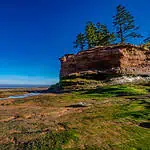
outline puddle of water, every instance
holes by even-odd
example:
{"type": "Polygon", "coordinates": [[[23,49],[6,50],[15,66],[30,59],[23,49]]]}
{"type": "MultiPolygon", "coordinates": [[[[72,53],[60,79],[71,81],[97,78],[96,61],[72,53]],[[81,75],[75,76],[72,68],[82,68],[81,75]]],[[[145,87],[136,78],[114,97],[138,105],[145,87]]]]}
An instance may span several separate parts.
{"type": "Polygon", "coordinates": [[[42,93],[30,93],[22,95],[10,96],[6,98],[0,98],[0,100],[14,99],[25,98],[27,97],[40,95],[42,93]]]}

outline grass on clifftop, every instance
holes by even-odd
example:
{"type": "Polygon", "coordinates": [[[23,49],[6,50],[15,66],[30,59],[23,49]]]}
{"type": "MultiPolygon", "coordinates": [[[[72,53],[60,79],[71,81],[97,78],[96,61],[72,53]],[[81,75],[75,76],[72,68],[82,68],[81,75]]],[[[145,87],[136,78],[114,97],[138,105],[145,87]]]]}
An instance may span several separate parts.
{"type": "Polygon", "coordinates": [[[83,149],[88,150],[150,150],[150,143],[149,139],[150,135],[150,98],[149,94],[150,90],[150,86],[138,85],[118,85],[116,86],[107,86],[95,89],[61,94],[48,94],[22,99],[18,99],[10,102],[6,101],[0,102],[0,150],[50,150],[79,150],[83,149]],[[70,105],[82,102],[89,104],[88,107],[78,107],[75,108],[70,105]]]}

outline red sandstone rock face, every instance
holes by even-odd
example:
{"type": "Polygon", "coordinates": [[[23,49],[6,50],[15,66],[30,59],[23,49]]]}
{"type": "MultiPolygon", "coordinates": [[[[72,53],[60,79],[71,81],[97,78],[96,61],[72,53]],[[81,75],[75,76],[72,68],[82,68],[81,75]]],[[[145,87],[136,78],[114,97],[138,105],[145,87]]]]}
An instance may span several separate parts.
{"type": "Polygon", "coordinates": [[[73,55],[65,55],[64,57],[60,58],[61,63],[61,67],[60,76],[62,77],[66,77],[72,74],[76,73],[81,74],[85,72],[97,73],[116,74],[139,74],[137,75],[143,74],[150,75],[150,51],[146,50],[143,48],[138,47],[131,45],[125,45],[123,46],[119,45],[121,46],[102,47],[98,47],[84,51],[77,53],[79,54],[73,55]]]}
{"type": "Polygon", "coordinates": [[[130,48],[126,49],[122,49],[122,51],[123,57],[121,57],[120,62],[120,67],[122,71],[122,73],[127,74],[135,74],[142,75],[147,74],[145,75],[150,75],[150,51],[138,50],[135,48],[130,48]]]}

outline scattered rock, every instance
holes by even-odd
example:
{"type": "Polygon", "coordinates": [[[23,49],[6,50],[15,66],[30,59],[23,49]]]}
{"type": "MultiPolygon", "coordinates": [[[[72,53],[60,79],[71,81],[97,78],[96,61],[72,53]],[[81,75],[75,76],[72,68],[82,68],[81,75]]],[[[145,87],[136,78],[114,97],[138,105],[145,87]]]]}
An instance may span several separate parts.
{"type": "Polygon", "coordinates": [[[71,107],[75,108],[80,107],[87,107],[91,105],[92,104],[88,104],[84,102],[80,102],[69,106],[66,107],[71,107]]]}
{"type": "Polygon", "coordinates": [[[110,81],[110,84],[118,84],[133,83],[146,83],[150,81],[150,77],[144,77],[138,76],[134,77],[130,76],[121,76],[123,77],[114,78],[110,79],[109,83],[110,81]]]}

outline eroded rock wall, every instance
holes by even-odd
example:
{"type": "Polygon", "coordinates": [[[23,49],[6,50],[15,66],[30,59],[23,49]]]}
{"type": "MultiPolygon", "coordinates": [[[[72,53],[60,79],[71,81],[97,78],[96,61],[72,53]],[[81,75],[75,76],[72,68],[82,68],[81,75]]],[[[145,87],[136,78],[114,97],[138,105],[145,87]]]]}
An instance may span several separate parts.
{"type": "Polygon", "coordinates": [[[137,49],[136,47],[132,47],[128,48],[122,49],[122,56],[120,60],[120,68],[122,73],[125,74],[143,75],[150,75],[150,51],[146,51],[141,49],[137,49]]]}
{"type": "Polygon", "coordinates": [[[84,51],[80,52],[75,55],[71,54],[72,55],[66,55],[61,58],[60,57],[61,65],[60,77],[66,77],[75,74],[81,75],[85,73],[88,74],[88,73],[99,74],[136,74],[141,75],[139,74],[146,75],[150,75],[150,51],[143,49],[145,48],[138,47],[131,45],[114,45],[116,46],[102,47],[98,47],[84,51]]]}

